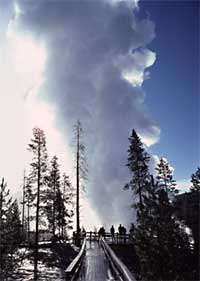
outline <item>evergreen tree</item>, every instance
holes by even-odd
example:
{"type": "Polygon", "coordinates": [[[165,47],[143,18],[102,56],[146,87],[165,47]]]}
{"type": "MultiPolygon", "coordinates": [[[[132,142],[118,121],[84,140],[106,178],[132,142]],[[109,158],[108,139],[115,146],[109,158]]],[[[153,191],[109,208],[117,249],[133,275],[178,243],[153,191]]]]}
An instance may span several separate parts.
{"type": "Polygon", "coordinates": [[[192,192],[197,192],[198,196],[200,192],[200,168],[199,166],[194,174],[192,174],[191,179],[192,185],[190,189],[192,192]]]}
{"type": "Polygon", "coordinates": [[[147,183],[149,182],[149,169],[148,171],[149,156],[146,152],[140,139],[137,134],[135,130],[133,128],[131,136],[129,138],[130,146],[129,144],[128,155],[128,161],[127,165],[132,175],[132,178],[130,182],[125,185],[124,189],[129,189],[129,188],[133,190],[135,194],[139,196],[139,204],[140,210],[143,206],[143,196],[145,196],[147,183]]]}
{"type": "Polygon", "coordinates": [[[200,211],[200,167],[198,167],[196,171],[191,177],[191,181],[192,185],[190,189],[190,193],[188,195],[188,209],[187,216],[185,220],[187,225],[191,228],[194,241],[194,262],[195,278],[197,279],[199,278],[200,258],[200,251],[199,253],[200,247],[200,239],[199,241],[200,235],[200,223],[199,225],[200,219],[200,215],[199,217],[200,211]]]}
{"type": "Polygon", "coordinates": [[[174,196],[176,192],[175,183],[172,176],[172,172],[167,162],[162,158],[157,169],[158,175],[156,183],[153,177],[149,175],[148,165],[149,161],[149,156],[145,151],[141,142],[134,129],[130,138],[129,137],[130,145],[128,151],[128,163],[127,165],[132,174],[132,178],[130,183],[126,184],[124,188],[131,188],[139,197],[139,204],[134,205],[137,211],[137,224],[134,235],[136,251],[140,261],[141,271],[141,278],[145,280],[191,280],[191,276],[190,271],[191,267],[189,264],[185,265],[185,260],[190,260],[191,256],[189,241],[188,237],[183,226],[176,218],[174,214],[175,209],[172,201],[167,194],[169,193],[174,196]]]}
{"type": "Polygon", "coordinates": [[[20,218],[20,213],[18,205],[16,198],[13,203],[9,206],[6,219],[6,226],[9,237],[9,242],[10,240],[9,246],[11,249],[11,251],[17,247],[20,243],[22,239],[22,226],[20,218]]]}
{"type": "Polygon", "coordinates": [[[165,189],[166,192],[170,195],[174,195],[178,193],[177,189],[176,188],[176,182],[173,178],[173,170],[170,166],[166,159],[164,158],[160,158],[160,162],[158,164],[156,168],[157,173],[157,177],[156,178],[160,187],[165,189]]]}
{"type": "Polygon", "coordinates": [[[52,232],[53,237],[55,236],[56,228],[56,202],[57,204],[56,198],[58,191],[60,188],[60,174],[58,160],[57,156],[54,156],[51,161],[50,169],[48,179],[48,187],[46,197],[46,205],[47,217],[49,225],[49,227],[52,232]]]}
{"type": "Polygon", "coordinates": [[[66,234],[67,229],[72,229],[72,219],[74,215],[73,206],[74,208],[74,201],[75,191],[70,181],[68,176],[64,173],[62,179],[61,185],[62,189],[62,196],[64,204],[63,212],[62,217],[63,215],[62,222],[62,235],[63,237],[66,236],[67,232],[66,234]]]}
{"type": "Polygon", "coordinates": [[[55,202],[55,223],[58,230],[58,234],[60,238],[62,234],[62,227],[65,226],[66,222],[65,217],[66,211],[62,195],[60,188],[59,187],[56,191],[55,202]]]}
{"type": "Polygon", "coordinates": [[[18,265],[20,261],[20,256],[18,250],[19,246],[23,239],[22,224],[21,224],[19,208],[18,204],[16,199],[15,201],[11,203],[8,209],[6,217],[5,228],[4,235],[5,233],[6,244],[6,248],[7,256],[5,261],[4,262],[4,270],[7,276],[11,276],[15,269],[17,269],[18,265]]]}
{"type": "Polygon", "coordinates": [[[31,183],[32,181],[31,177],[26,177],[25,194],[25,201],[27,209],[26,226],[27,237],[28,245],[30,245],[30,223],[33,219],[33,216],[31,216],[31,208],[33,207],[35,198],[36,198],[36,194],[34,192],[33,187],[31,183]]]}
{"type": "Polygon", "coordinates": [[[25,212],[26,200],[25,196],[26,190],[25,191],[26,185],[26,181],[25,170],[24,172],[23,180],[22,193],[22,203],[21,201],[22,207],[22,220],[23,230],[25,234],[25,212]]]}
{"type": "Polygon", "coordinates": [[[37,276],[38,254],[38,247],[39,229],[40,211],[44,210],[43,209],[41,203],[44,200],[45,194],[44,188],[46,183],[47,177],[47,158],[46,139],[44,131],[37,127],[33,129],[33,139],[32,137],[31,142],[29,145],[29,149],[33,154],[33,158],[31,164],[30,163],[31,168],[30,177],[32,188],[32,192],[35,196],[36,202],[36,224],[35,243],[34,266],[34,280],[37,280],[37,276]]]}
{"type": "Polygon", "coordinates": [[[185,264],[185,260],[190,260],[191,256],[188,236],[185,231],[185,230],[174,215],[174,207],[168,197],[167,191],[166,191],[164,186],[161,187],[158,182],[155,184],[152,176],[152,180],[147,189],[147,193],[144,197],[143,210],[138,212],[138,224],[135,231],[135,243],[136,251],[139,257],[140,261],[142,278],[146,280],[191,280],[192,276],[190,271],[191,267],[189,263],[185,264]]]}
{"type": "Polygon", "coordinates": [[[85,187],[84,184],[87,179],[87,174],[88,172],[86,159],[85,152],[85,146],[83,142],[83,131],[82,126],[80,121],[79,122],[79,119],[74,127],[75,131],[76,151],[76,221],[77,241],[77,245],[80,244],[79,238],[80,230],[80,185],[84,191],[85,187]]]}
{"type": "Polygon", "coordinates": [[[190,192],[186,192],[179,195],[175,197],[174,204],[175,202],[175,212],[177,217],[186,225],[190,228],[194,242],[193,247],[189,246],[192,248],[192,256],[190,260],[191,264],[192,279],[194,280],[198,280],[199,278],[199,270],[200,266],[199,261],[199,216],[200,204],[199,200],[200,176],[200,168],[197,168],[197,170],[193,175],[192,173],[191,179],[192,185],[190,189],[190,192]]]}
{"type": "Polygon", "coordinates": [[[7,213],[12,201],[12,198],[8,197],[10,192],[8,188],[7,190],[7,186],[5,182],[3,177],[0,187],[0,280],[3,280],[4,276],[4,264],[6,260],[8,253],[7,247],[8,247],[7,243],[6,234],[6,221],[7,213]]]}
{"type": "Polygon", "coordinates": [[[71,220],[73,213],[73,211],[69,209],[72,203],[72,198],[74,195],[74,191],[69,180],[69,176],[68,178],[65,173],[63,176],[62,181],[60,181],[60,173],[59,168],[58,159],[55,155],[51,162],[49,174],[48,179],[48,187],[46,195],[46,205],[47,217],[49,225],[49,229],[51,230],[54,238],[56,232],[60,237],[62,236],[63,238],[66,233],[66,229],[71,227],[71,220]]]}
{"type": "Polygon", "coordinates": [[[7,280],[8,277],[12,275],[13,272],[16,268],[19,262],[19,255],[17,252],[18,247],[22,240],[22,233],[21,228],[20,215],[18,205],[16,200],[12,203],[12,199],[9,194],[9,189],[7,189],[6,184],[3,179],[1,184],[0,197],[0,280],[7,280]]]}

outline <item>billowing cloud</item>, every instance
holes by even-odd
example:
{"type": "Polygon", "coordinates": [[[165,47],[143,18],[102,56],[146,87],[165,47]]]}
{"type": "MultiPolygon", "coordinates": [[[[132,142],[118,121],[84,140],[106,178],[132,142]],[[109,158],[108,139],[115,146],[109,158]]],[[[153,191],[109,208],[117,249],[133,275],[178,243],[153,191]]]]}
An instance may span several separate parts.
{"type": "Polygon", "coordinates": [[[183,179],[179,180],[176,182],[177,186],[177,188],[180,194],[185,192],[189,192],[191,185],[192,187],[191,180],[189,179],[183,179]]]}
{"type": "Polygon", "coordinates": [[[45,130],[47,137],[48,147],[50,152],[50,156],[57,154],[63,166],[64,170],[72,168],[69,160],[65,160],[70,158],[70,152],[66,150],[66,145],[55,125],[55,113],[53,105],[47,103],[40,98],[38,94],[41,86],[45,80],[44,69],[46,64],[47,52],[43,43],[37,41],[29,34],[18,34],[15,25],[20,15],[19,7],[6,1],[7,6],[2,6],[0,10],[1,15],[0,20],[0,42],[1,46],[0,51],[0,101],[1,105],[0,116],[0,129],[1,133],[0,144],[0,178],[4,176],[12,195],[20,197],[20,188],[22,181],[24,170],[30,162],[31,156],[27,149],[28,144],[32,135],[32,128],[37,125],[45,130]]]}
{"type": "MultiPolygon", "coordinates": [[[[131,214],[129,210],[131,202],[131,196],[122,190],[124,184],[129,176],[126,166],[126,162],[128,143],[128,137],[132,128],[136,129],[146,145],[151,145],[159,140],[160,130],[149,117],[145,111],[143,91],[141,87],[145,79],[149,77],[149,73],[146,69],[154,64],[157,55],[146,47],[155,36],[154,24],[148,19],[140,19],[138,12],[138,1],[103,1],[18,1],[17,15],[12,22],[12,27],[19,36],[30,37],[38,42],[44,43],[47,53],[44,74],[45,79],[37,93],[47,103],[53,105],[55,112],[57,128],[62,132],[63,139],[68,143],[71,130],[73,125],[77,119],[81,120],[85,130],[86,144],[88,149],[89,169],[89,179],[87,194],[93,208],[95,208],[103,223],[117,223],[121,221],[129,221],[131,214]]],[[[30,50],[30,59],[33,54],[30,50]]]]}
{"type": "Polygon", "coordinates": [[[146,69],[154,64],[156,57],[155,53],[147,49],[141,48],[143,49],[138,49],[134,51],[127,55],[119,56],[118,59],[117,65],[122,73],[122,77],[124,78],[134,86],[132,87],[141,87],[144,80],[148,78],[149,76],[149,71],[146,71],[146,69]]]}

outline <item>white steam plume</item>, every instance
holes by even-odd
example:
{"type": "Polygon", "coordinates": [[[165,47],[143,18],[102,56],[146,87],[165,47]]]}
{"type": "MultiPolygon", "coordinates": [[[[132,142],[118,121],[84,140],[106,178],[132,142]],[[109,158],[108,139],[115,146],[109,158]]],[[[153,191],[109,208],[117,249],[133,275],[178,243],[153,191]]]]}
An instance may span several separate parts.
{"type": "Polygon", "coordinates": [[[123,222],[129,222],[131,216],[130,205],[131,200],[129,194],[122,190],[129,177],[128,171],[125,166],[127,157],[128,139],[131,129],[135,128],[146,145],[151,145],[159,140],[160,130],[145,112],[144,99],[144,93],[142,87],[144,80],[149,77],[149,71],[145,70],[154,64],[156,57],[155,53],[146,48],[155,36],[154,25],[149,19],[140,19],[138,12],[138,1],[116,1],[112,2],[101,1],[18,1],[18,15],[15,19],[15,27],[20,33],[29,34],[35,39],[44,41],[48,54],[45,71],[45,82],[40,90],[43,94],[46,102],[53,104],[56,110],[56,118],[59,129],[68,142],[71,129],[76,120],[80,119],[85,129],[86,144],[88,148],[89,170],[89,180],[87,194],[92,206],[97,212],[103,223],[107,224],[123,222]]]}

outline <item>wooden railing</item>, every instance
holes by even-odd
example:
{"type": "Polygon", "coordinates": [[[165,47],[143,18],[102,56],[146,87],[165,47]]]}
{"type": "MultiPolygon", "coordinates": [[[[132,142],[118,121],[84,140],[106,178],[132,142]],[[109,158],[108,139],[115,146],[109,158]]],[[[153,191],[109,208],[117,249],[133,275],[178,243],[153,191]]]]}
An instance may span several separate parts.
{"type": "Polygon", "coordinates": [[[129,270],[125,264],[121,261],[110,247],[102,237],[101,242],[101,244],[107,257],[108,261],[109,261],[114,273],[116,276],[118,280],[125,281],[136,281],[135,277],[133,275],[129,270]]]}
{"type": "Polygon", "coordinates": [[[117,235],[114,237],[109,233],[105,233],[104,237],[99,237],[98,233],[96,232],[84,232],[86,233],[80,235],[79,238],[83,241],[81,249],[79,253],[67,268],[65,271],[65,279],[71,281],[76,280],[77,275],[81,266],[83,258],[85,253],[86,247],[86,240],[89,240],[91,242],[97,240],[99,241],[103,249],[113,271],[117,279],[117,280],[124,281],[136,281],[135,277],[133,275],[123,263],[116,255],[113,250],[112,250],[108,244],[110,241],[112,244],[114,239],[116,244],[117,243],[130,243],[130,235],[117,235]]]}
{"type": "MultiPolygon", "coordinates": [[[[113,237],[110,232],[106,232],[103,238],[109,243],[116,244],[133,244],[133,239],[131,235],[132,234],[123,234],[115,233],[115,234],[113,237]]],[[[81,239],[87,238],[85,239],[92,241],[96,241],[100,239],[98,232],[91,232],[93,231],[89,232],[81,233],[81,239]]]]}
{"type": "Polygon", "coordinates": [[[65,271],[65,276],[66,280],[71,280],[69,281],[75,280],[75,279],[77,275],[82,262],[83,257],[84,257],[86,246],[86,239],[84,239],[83,242],[82,246],[80,251],[76,257],[70,264],[65,271]]]}

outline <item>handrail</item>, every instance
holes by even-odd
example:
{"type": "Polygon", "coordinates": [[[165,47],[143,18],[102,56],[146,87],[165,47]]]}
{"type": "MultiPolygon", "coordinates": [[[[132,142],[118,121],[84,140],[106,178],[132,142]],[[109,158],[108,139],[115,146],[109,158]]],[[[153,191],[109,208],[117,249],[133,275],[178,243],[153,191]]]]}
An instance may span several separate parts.
{"type": "MultiPolygon", "coordinates": [[[[114,237],[125,238],[130,238],[130,233],[122,234],[121,234],[117,232],[115,232],[114,237]]],[[[84,233],[83,236],[85,235],[86,236],[91,236],[89,235],[97,237],[99,236],[98,232],[88,231],[84,233]]],[[[112,237],[112,234],[109,232],[105,232],[105,237],[112,237]]]]}
{"type": "Polygon", "coordinates": [[[74,275],[76,274],[80,266],[82,260],[82,256],[83,257],[85,253],[86,243],[86,239],[84,239],[82,246],[80,251],[73,261],[71,262],[65,271],[65,276],[66,280],[73,280],[74,275]]]}
{"type": "Polygon", "coordinates": [[[101,239],[101,242],[106,255],[107,256],[111,259],[111,261],[117,269],[119,272],[121,276],[123,281],[136,281],[135,277],[133,275],[129,270],[125,264],[120,260],[114,252],[109,246],[104,239],[101,239]]]}

